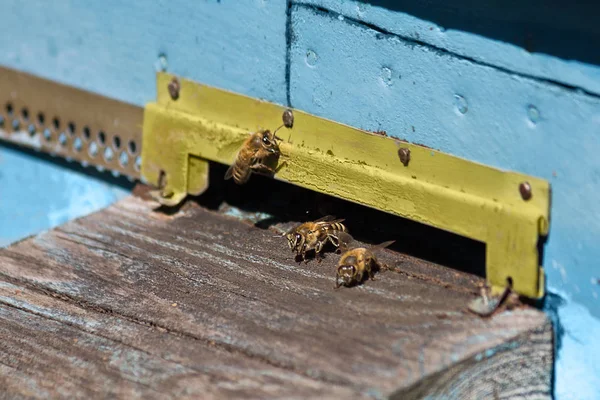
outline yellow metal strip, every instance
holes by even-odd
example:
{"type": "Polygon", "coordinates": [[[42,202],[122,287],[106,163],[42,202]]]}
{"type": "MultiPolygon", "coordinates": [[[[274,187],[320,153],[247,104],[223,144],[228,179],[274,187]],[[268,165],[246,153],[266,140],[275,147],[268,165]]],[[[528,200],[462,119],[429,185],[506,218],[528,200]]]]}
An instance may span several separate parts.
{"type": "MultiPolygon", "coordinates": [[[[550,189],[548,181],[516,173],[502,171],[445,154],[435,150],[370,133],[295,110],[292,130],[281,130],[279,134],[285,141],[279,145],[285,162],[274,178],[313,190],[346,199],[486,243],[486,278],[496,287],[504,287],[510,277],[515,291],[531,298],[541,298],[544,290],[542,269],[539,265],[537,244],[540,236],[548,234],[550,189]],[[410,160],[405,166],[399,156],[399,149],[409,149],[410,160]],[[524,196],[519,189],[525,181],[532,190],[524,196]]],[[[230,164],[248,134],[262,128],[274,129],[280,125],[284,107],[181,79],[178,96],[174,101],[168,87],[174,76],[158,73],[158,102],[146,105],[143,131],[142,176],[157,186],[163,177],[163,204],[177,204],[189,193],[197,194],[207,187],[208,160],[230,164]]]]}

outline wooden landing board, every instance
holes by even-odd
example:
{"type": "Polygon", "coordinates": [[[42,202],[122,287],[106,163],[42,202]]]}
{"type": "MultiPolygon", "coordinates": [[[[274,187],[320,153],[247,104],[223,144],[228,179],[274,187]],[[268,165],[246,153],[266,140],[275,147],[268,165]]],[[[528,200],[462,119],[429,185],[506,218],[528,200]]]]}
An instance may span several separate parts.
{"type": "Polygon", "coordinates": [[[553,351],[551,324],[541,311],[524,308],[482,319],[462,311],[474,295],[476,279],[387,250],[380,255],[384,261],[401,269],[402,273],[387,271],[358,288],[333,290],[336,256],[330,253],[322,263],[296,264],[283,238],[261,229],[189,203],[172,216],[151,211],[154,205],[132,196],[102,211],[0,250],[0,385],[3,398],[247,398],[423,398],[550,398],[553,351]]]}

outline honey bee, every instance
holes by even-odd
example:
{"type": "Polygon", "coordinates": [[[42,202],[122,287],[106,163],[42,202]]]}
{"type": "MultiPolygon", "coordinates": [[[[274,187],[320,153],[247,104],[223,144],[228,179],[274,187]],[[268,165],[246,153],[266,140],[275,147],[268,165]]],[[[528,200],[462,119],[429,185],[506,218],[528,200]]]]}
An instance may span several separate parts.
{"type": "Polygon", "coordinates": [[[306,222],[292,229],[285,234],[287,238],[290,249],[305,260],[308,252],[314,251],[318,258],[328,241],[337,248],[342,244],[347,244],[352,240],[351,236],[347,233],[347,227],[342,223],[345,219],[335,219],[331,216],[325,216],[313,222],[306,222]]]}
{"type": "Polygon", "coordinates": [[[336,289],[343,285],[348,287],[361,283],[365,277],[365,272],[370,280],[374,280],[374,271],[378,268],[385,268],[385,265],[377,260],[374,253],[378,250],[388,247],[396,241],[388,241],[369,248],[360,247],[346,251],[340,258],[336,271],[336,289]]]}
{"type": "Polygon", "coordinates": [[[273,174],[276,172],[272,165],[276,165],[280,155],[279,146],[277,142],[280,138],[276,136],[276,131],[272,133],[268,130],[262,130],[251,135],[244,143],[238,153],[234,162],[225,173],[225,180],[233,178],[234,182],[241,185],[247,182],[252,173],[273,174]]]}

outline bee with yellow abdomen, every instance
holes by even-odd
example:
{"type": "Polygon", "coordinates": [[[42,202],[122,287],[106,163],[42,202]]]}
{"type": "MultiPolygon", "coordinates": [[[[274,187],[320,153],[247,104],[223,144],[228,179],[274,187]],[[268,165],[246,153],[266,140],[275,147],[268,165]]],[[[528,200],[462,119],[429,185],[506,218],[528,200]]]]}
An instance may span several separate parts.
{"type": "Polygon", "coordinates": [[[374,281],[374,270],[385,267],[385,264],[379,262],[374,254],[376,251],[388,247],[396,241],[389,241],[369,248],[360,247],[349,250],[342,254],[336,270],[336,284],[335,288],[342,286],[351,286],[362,283],[366,276],[374,281]]]}
{"type": "Polygon", "coordinates": [[[273,166],[277,164],[280,154],[279,146],[276,140],[282,140],[268,130],[262,130],[251,135],[244,143],[240,149],[233,164],[229,168],[226,172],[225,179],[233,178],[235,183],[240,185],[246,183],[252,173],[271,174],[275,173],[273,166]]]}
{"type": "Polygon", "coordinates": [[[290,249],[296,252],[296,254],[306,260],[306,254],[313,251],[318,258],[328,242],[338,249],[341,243],[347,244],[352,238],[348,235],[346,226],[342,223],[345,219],[335,219],[331,216],[326,216],[314,221],[304,223],[287,232],[286,235],[290,249]]]}

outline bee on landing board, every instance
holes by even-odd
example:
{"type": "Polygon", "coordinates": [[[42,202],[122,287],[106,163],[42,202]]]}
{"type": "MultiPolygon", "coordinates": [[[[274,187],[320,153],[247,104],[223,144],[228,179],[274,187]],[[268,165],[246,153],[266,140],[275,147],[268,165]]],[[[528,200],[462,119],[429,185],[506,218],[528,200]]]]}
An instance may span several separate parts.
{"type": "Polygon", "coordinates": [[[343,253],[339,261],[336,271],[336,289],[343,285],[347,287],[362,283],[363,279],[367,277],[374,281],[374,272],[376,269],[385,268],[385,264],[379,262],[375,256],[375,251],[388,247],[396,241],[389,241],[369,248],[354,248],[343,253]]]}
{"type": "Polygon", "coordinates": [[[279,146],[276,140],[282,140],[275,135],[276,131],[272,133],[268,130],[262,130],[251,135],[244,143],[238,153],[234,162],[225,173],[225,180],[232,178],[236,184],[242,185],[248,181],[252,173],[273,174],[277,171],[272,167],[277,164],[280,154],[279,146]]]}
{"type": "Polygon", "coordinates": [[[342,224],[343,219],[335,219],[331,216],[325,216],[313,222],[306,222],[288,231],[285,235],[291,250],[296,252],[297,257],[299,256],[306,261],[306,254],[314,250],[316,258],[320,261],[319,256],[329,241],[334,247],[339,248],[340,244],[347,244],[352,240],[351,236],[347,234],[347,230],[346,226],[342,224]]]}

